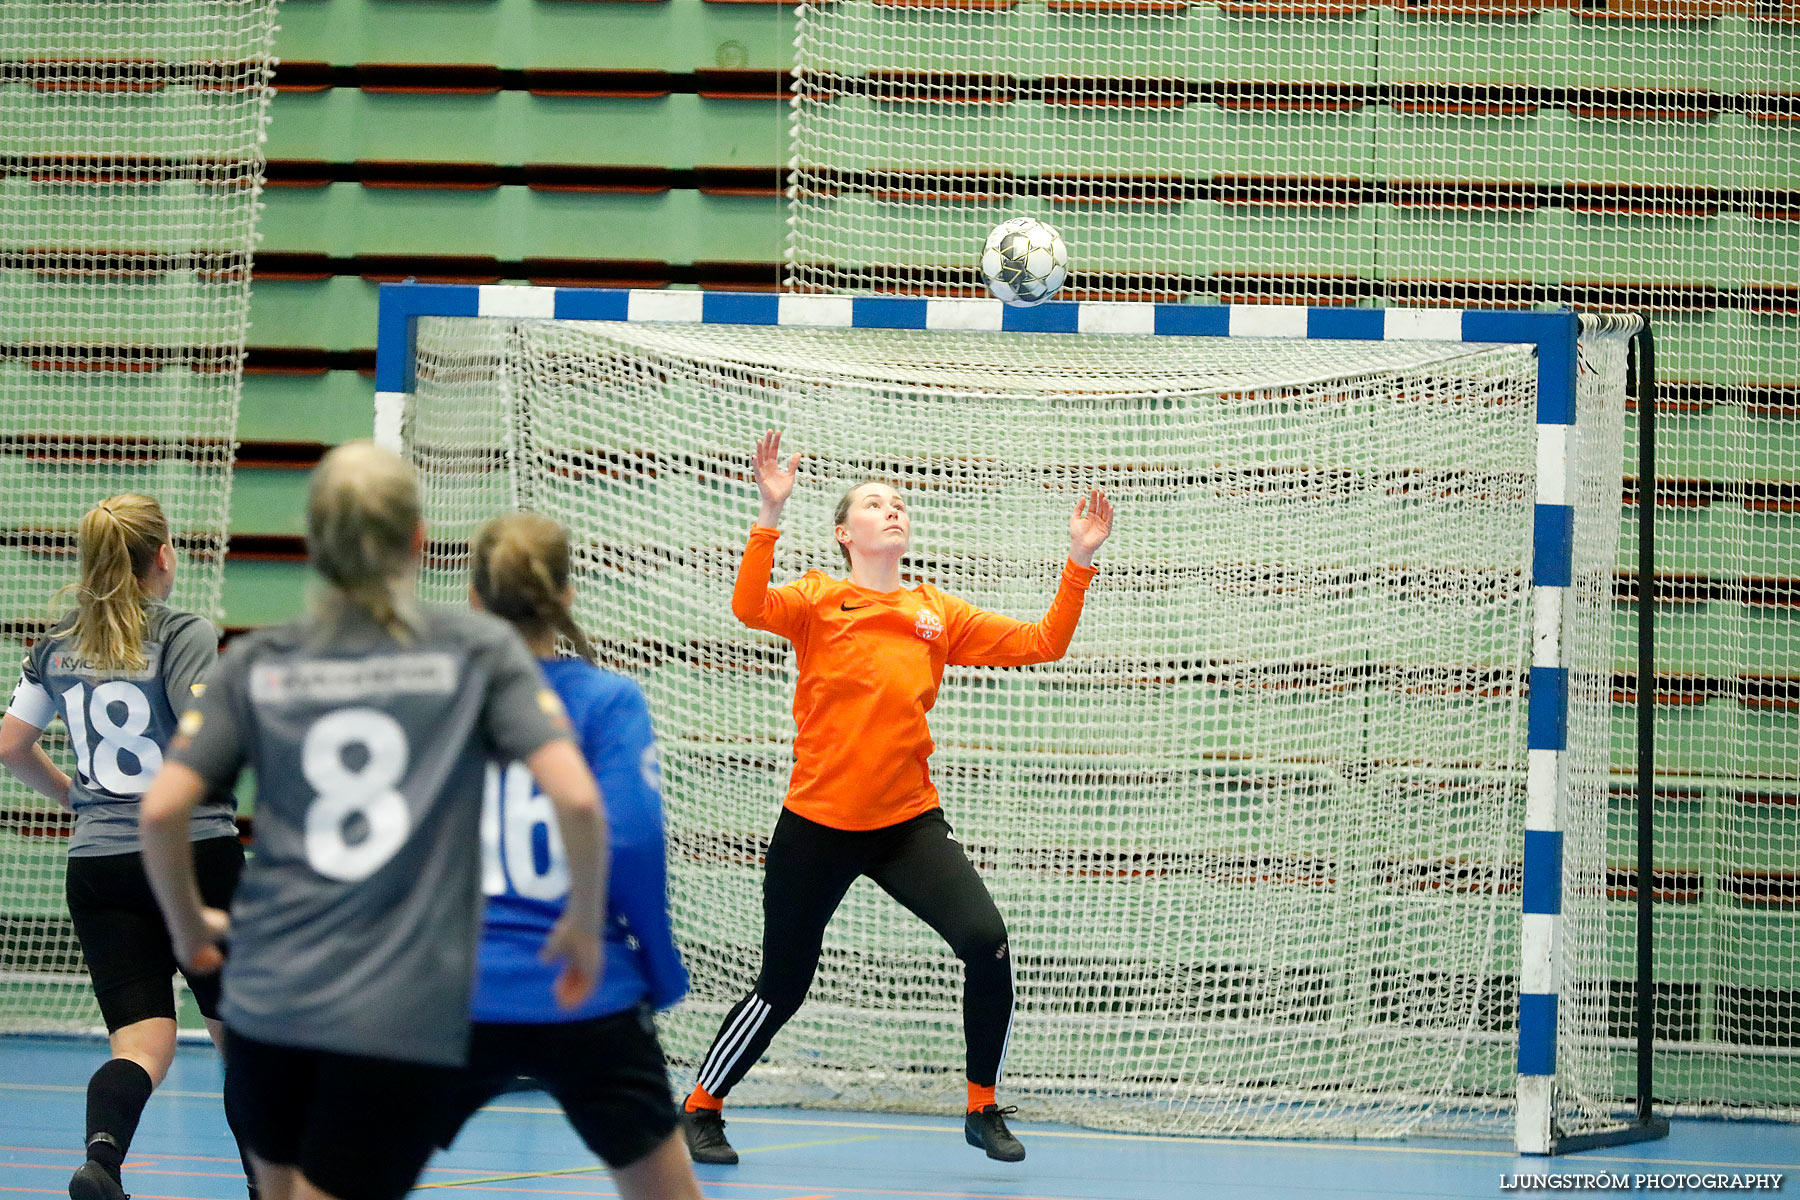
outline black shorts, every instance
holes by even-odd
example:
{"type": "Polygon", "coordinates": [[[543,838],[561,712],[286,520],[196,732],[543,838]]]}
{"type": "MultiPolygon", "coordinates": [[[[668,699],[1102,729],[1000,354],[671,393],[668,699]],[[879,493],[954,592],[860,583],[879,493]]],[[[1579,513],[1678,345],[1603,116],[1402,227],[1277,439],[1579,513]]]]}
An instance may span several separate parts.
{"type": "Polygon", "coordinates": [[[677,1127],[678,1116],[670,1091],[666,1063],[648,1005],[633,1010],[582,1021],[532,1024],[476,1023],[473,1028],[469,1066],[444,1109],[447,1119],[439,1143],[447,1147],[470,1115],[523,1077],[529,1078],[554,1097],[585,1144],[612,1169],[628,1167],[657,1149],[677,1127]]]}
{"type": "MultiPolygon", "coordinates": [[[[164,921],[144,872],[141,853],[68,858],[65,896],[102,1014],[110,1033],[144,1019],[176,1016],[171,980],[178,967],[164,921]]],[[[235,837],[214,837],[193,843],[196,874],[202,901],[209,906],[228,910],[244,864],[244,849],[235,837]]],[[[212,1020],[218,1017],[219,975],[191,975],[182,970],[203,1015],[212,1020]]]]}
{"type": "Polygon", "coordinates": [[[296,1167],[311,1184],[339,1200],[395,1200],[410,1190],[436,1145],[435,1135],[443,1126],[443,1099],[460,1075],[458,1069],[264,1043],[227,1029],[225,1043],[225,1105],[232,1125],[254,1154],[270,1165],[296,1167]]]}

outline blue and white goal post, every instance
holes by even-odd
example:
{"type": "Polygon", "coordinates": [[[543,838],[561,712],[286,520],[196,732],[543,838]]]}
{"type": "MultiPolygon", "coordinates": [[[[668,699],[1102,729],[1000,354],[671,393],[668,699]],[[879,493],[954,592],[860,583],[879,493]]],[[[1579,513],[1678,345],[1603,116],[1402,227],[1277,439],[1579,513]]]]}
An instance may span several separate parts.
{"type": "MultiPolygon", "coordinates": [[[[991,331],[1022,336],[1104,334],[1125,337],[1234,338],[1530,344],[1536,357],[1536,499],[1530,537],[1532,631],[1526,723],[1528,733],[1523,838],[1510,877],[1522,908],[1517,967],[1516,1146],[1524,1154],[1549,1154],[1662,1136],[1668,1126],[1649,1111],[1648,1029],[1638,1031],[1639,1087],[1634,1121],[1566,1136],[1557,1119],[1559,1010],[1564,964],[1565,811],[1571,665],[1566,604],[1574,574],[1576,524],[1574,442],[1583,322],[1619,336],[1631,333],[1637,318],[1585,318],[1569,311],[1552,312],[1061,302],[1020,309],[989,300],[424,284],[408,282],[381,287],[374,420],[375,440],[401,451],[415,389],[415,339],[420,318],[496,318],[512,321],[660,323],[682,325],[821,327],[848,329],[991,331]]],[[[1639,999],[1650,996],[1648,937],[1650,861],[1641,857],[1638,863],[1639,999]]],[[[1643,579],[1649,581],[1651,543],[1646,533],[1639,553],[1643,579]]],[[[1639,820],[1649,821],[1648,794],[1640,798],[1639,820]]],[[[1653,672],[1641,675],[1647,702],[1653,672]]],[[[1639,1021],[1648,1020],[1648,1005],[1639,1004],[1639,1021]]]]}

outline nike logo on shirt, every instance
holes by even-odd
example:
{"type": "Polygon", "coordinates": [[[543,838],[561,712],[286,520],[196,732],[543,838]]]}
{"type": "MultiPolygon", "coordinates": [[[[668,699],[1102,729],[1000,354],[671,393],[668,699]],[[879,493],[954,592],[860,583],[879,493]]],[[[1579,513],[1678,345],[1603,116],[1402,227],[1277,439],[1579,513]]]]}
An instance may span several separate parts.
{"type": "Polygon", "coordinates": [[[872,602],[866,602],[861,604],[855,605],[844,603],[840,604],[840,610],[847,612],[860,610],[872,606],[872,602]]]}

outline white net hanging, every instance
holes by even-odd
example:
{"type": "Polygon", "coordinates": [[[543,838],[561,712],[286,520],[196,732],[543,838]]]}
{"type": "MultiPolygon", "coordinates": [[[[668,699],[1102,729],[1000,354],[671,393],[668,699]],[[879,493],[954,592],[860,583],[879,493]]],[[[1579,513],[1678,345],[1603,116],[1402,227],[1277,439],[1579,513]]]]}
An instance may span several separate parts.
{"type": "MultiPolygon", "coordinates": [[[[171,603],[218,619],[249,293],[250,259],[262,168],[261,136],[268,103],[275,0],[176,0],[154,3],[0,3],[0,474],[9,506],[0,545],[0,657],[9,671],[52,618],[51,595],[76,577],[74,531],[82,513],[106,495],[129,490],[155,496],[169,516],[181,562],[171,603]]],[[[54,806],[5,776],[0,785],[0,1030],[71,1029],[100,1025],[62,894],[66,824],[54,806]]],[[[45,737],[51,754],[68,764],[60,722],[45,737]]]]}
{"type": "MultiPolygon", "coordinates": [[[[696,990],[664,1027],[672,1060],[691,1069],[759,966],[761,856],[790,766],[792,677],[786,644],[737,624],[728,597],[755,506],[747,449],[769,427],[804,457],[776,556],[776,581],[841,568],[828,529],[837,495],[870,474],[892,477],[909,495],[915,531],[903,572],[989,609],[1036,620],[1053,594],[1075,498],[1103,485],[1121,514],[1068,658],[1031,669],[950,668],[933,715],[933,779],[1009,923],[1021,993],[1004,1086],[1035,1115],[1119,1128],[1383,1136],[1414,1128],[1489,1129],[1513,1100],[1535,451],[1535,360],[1528,346],[757,328],[422,318],[406,444],[423,477],[433,544],[427,592],[455,603],[466,591],[466,541],[479,521],[517,505],[548,513],[573,530],[579,619],[609,663],[646,687],[663,746],[675,920],[696,990]]],[[[934,934],[864,880],[836,914],[808,1001],[732,1099],[954,1111],[963,1101],[960,967],[934,934]]],[[[1586,609],[1603,614],[1610,591],[1622,370],[1586,389],[1611,440],[1590,456],[1586,609]]],[[[1590,740],[1569,820],[1605,822],[1604,717],[1578,703],[1572,730],[1590,740]]],[[[1573,623],[1599,645],[1607,657],[1604,619],[1573,623]]],[[[1565,946],[1578,976],[1584,941],[1565,946]]]]}

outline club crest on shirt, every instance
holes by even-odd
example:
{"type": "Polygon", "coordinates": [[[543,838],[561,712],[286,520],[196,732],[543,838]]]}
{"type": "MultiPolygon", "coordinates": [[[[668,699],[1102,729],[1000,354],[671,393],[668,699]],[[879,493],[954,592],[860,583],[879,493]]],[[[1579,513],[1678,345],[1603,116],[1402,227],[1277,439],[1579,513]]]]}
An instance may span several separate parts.
{"type": "Polygon", "coordinates": [[[943,624],[936,612],[928,607],[922,607],[918,612],[915,623],[915,630],[918,636],[927,641],[935,640],[943,631],[943,624]]]}
{"type": "Polygon", "coordinates": [[[537,695],[537,702],[540,709],[556,730],[566,732],[571,728],[571,722],[557,693],[549,689],[541,689],[537,695]]]}
{"type": "Polygon", "coordinates": [[[193,737],[200,731],[204,723],[203,714],[197,709],[190,709],[180,718],[176,732],[169,742],[168,749],[177,752],[183,752],[191,745],[193,737]]]}

